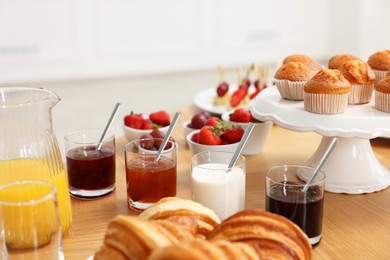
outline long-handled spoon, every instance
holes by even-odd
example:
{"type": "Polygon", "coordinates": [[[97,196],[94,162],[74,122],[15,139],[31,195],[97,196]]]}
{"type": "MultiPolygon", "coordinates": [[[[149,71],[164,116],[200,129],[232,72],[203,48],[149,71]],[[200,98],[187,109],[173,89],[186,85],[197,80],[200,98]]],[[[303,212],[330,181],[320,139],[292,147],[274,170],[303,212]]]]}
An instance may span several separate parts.
{"type": "Polygon", "coordinates": [[[179,113],[181,112],[176,112],[174,118],[173,118],[169,128],[168,129],[166,135],[165,135],[161,145],[160,146],[158,151],[155,157],[154,162],[156,162],[159,160],[162,153],[174,129],[181,114],[179,113]]]}
{"type": "Polygon", "coordinates": [[[314,171],[306,183],[302,190],[304,192],[306,192],[309,187],[311,183],[314,179],[318,173],[323,164],[326,160],[333,149],[337,142],[337,138],[335,137],[334,137],[329,145],[327,149],[323,155],[320,159],[314,170],[314,171]]]}
{"type": "Polygon", "coordinates": [[[108,131],[112,124],[113,120],[115,117],[121,104],[117,102],[112,113],[109,119],[104,130],[97,146],[97,150],[101,150],[100,149],[103,143],[103,141],[108,131]]]}
{"type": "Polygon", "coordinates": [[[247,141],[255,125],[255,124],[251,122],[246,129],[235,151],[226,171],[227,172],[231,170],[238,158],[241,153],[243,148],[247,141]]]}

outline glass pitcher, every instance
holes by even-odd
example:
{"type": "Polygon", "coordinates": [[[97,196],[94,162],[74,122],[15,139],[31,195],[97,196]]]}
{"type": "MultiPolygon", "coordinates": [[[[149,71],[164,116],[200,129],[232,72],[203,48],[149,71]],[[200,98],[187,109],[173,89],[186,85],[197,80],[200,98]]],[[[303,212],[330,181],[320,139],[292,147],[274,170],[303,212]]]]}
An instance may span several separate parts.
{"type": "Polygon", "coordinates": [[[61,100],[56,94],[48,90],[40,88],[18,87],[0,87],[0,185],[6,183],[18,180],[36,179],[50,181],[57,187],[57,193],[60,219],[63,235],[67,232],[71,225],[72,221],[72,213],[70,197],[68,190],[68,184],[60,151],[58,145],[57,140],[52,127],[51,109],[61,100]]]}

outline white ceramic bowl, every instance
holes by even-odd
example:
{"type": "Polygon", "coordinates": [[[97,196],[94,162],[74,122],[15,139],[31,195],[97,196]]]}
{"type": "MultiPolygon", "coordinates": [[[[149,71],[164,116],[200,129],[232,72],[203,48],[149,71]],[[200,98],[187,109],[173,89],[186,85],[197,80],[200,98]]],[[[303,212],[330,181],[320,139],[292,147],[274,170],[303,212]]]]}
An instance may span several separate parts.
{"type": "Polygon", "coordinates": [[[188,127],[188,124],[192,123],[191,122],[191,120],[185,120],[187,121],[183,122],[182,126],[184,137],[185,138],[186,138],[188,134],[194,131],[199,130],[197,129],[188,127]]]}
{"type": "MultiPolygon", "coordinates": [[[[259,153],[263,150],[271,130],[273,125],[273,121],[266,121],[257,123],[253,129],[251,134],[244,147],[242,151],[242,155],[254,155],[259,153]]],[[[249,124],[249,123],[234,122],[229,120],[229,115],[234,111],[229,111],[222,114],[222,120],[226,122],[227,124],[241,126],[245,130],[249,124]]]]}
{"type": "Polygon", "coordinates": [[[206,145],[197,143],[192,141],[191,139],[194,134],[200,132],[200,130],[196,130],[188,134],[186,138],[192,155],[194,155],[200,152],[209,151],[217,151],[234,152],[238,146],[239,142],[231,144],[219,145],[206,145]]]}
{"type": "MultiPolygon", "coordinates": [[[[123,129],[126,136],[129,142],[130,141],[136,140],[140,138],[141,138],[142,135],[150,133],[153,130],[148,129],[148,130],[137,129],[129,127],[125,125],[123,125],[123,129]]],[[[169,126],[169,125],[158,129],[161,131],[165,134],[167,133],[169,126]]]]}

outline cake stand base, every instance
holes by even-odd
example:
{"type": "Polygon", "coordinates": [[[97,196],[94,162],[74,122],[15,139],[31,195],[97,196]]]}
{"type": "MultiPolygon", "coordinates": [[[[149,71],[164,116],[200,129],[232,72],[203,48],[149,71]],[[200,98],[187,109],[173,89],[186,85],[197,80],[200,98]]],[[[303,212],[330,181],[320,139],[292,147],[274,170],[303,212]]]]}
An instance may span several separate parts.
{"type": "MultiPolygon", "coordinates": [[[[339,193],[355,194],[372,193],[387,188],[390,184],[390,173],[377,159],[371,147],[369,139],[355,138],[345,138],[339,137],[337,143],[327,159],[324,163],[321,169],[327,176],[325,184],[325,190],[330,192],[339,193]]],[[[315,166],[330,144],[332,137],[326,137],[324,136],[319,146],[313,155],[306,163],[306,165],[315,166]]]]}

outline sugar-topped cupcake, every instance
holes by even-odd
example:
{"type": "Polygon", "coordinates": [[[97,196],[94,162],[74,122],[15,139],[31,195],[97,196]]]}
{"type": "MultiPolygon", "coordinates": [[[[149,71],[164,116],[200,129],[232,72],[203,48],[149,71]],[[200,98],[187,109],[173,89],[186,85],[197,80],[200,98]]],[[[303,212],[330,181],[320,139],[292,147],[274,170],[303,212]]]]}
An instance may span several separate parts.
{"type": "Polygon", "coordinates": [[[283,64],[285,64],[289,62],[300,62],[306,65],[316,72],[323,69],[323,67],[321,64],[311,57],[307,55],[301,54],[293,54],[288,56],[283,60],[283,64]]]}
{"type": "Polygon", "coordinates": [[[304,84],[314,76],[315,72],[311,68],[304,64],[300,62],[289,62],[282,65],[276,72],[274,77],[274,81],[282,97],[286,99],[293,100],[303,100],[303,90],[304,84]]]}
{"type": "Polygon", "coordinates": [[[377,109],[384,112],[390,112],[390,73],[389,75],[377,82],[376,81],[375,88],[375,105],[376,109],[377,109]]]}
{"type": "Polygon", "coordinates": [[[351,90],[349,93],[348,104],[362,104],[370,102],[374,88],[375,78],[376,78],[375,74],[368,64],[362,61],[358,60],[351,60],[346,62],[341,66],[340,71],[343,75],[349,82],[351,85],[351,90]]]}
{"type": "Polygon", "coordinates": [[[336,114],[343,113],[347,107],[348,101],[348,94],[351,88],[351,84],[346,80],[339,70],[326,69],[318,72],[305,84],[304,89],[304,108],[309,112],[321,114],[336,114]]]}
{"type": "Polygon", "coordinates": [[[390,70],[390,50],[382,50],[384,51],[379,51],[375,53],[370,56],[367,62],[374,71],[374,72],[376,76],[376,82],[377,82],[385,77],[387,72],[390,70]]]}
{"type": "Polygon", "coordinates": [[[348,61],[355,60],[360,60],[359,58],[351,54],[338,54],[331,57],[328,62],[328,68],[331,69],[340,69],[343,64],[348,61]]]}

